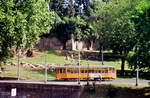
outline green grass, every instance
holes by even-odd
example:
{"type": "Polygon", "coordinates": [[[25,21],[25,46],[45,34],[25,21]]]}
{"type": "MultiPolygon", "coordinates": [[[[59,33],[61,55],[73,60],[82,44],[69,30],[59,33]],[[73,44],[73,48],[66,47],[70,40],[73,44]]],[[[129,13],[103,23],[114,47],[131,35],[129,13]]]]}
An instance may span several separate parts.
{"type": "MultiPolygon", "coordinates": [[[[48,50],[50,51],[45,51],[42,56],[37,57],[33,57],[32,59],[32,57],[26,58],[21,58],[20,60],[21,62],[34,63],[45,63],[45,59],[46,57],[46,62],[49,63],[62,64],[64,64],[64,57],[62,56],[56,55],[53,50],[48,50]]],[[[17,58],[13,58],[9,59],[9,61],[13,62],[17,62],[17,58]]]]}
{"type": "MultiPolygon", "coordinates": [[[[115,79],[118,80],[136,80],[136,76],[119,76],[115,79]]],[[[140,77],[139,80],[144,80],[144,78],[140,77]]]]}
{"type": "MultiPolygon", "coordinates": [[[[28,69],[21,67],[20,68],[20,78],[23,80],[44,80],[45,75],[45,71],[43,70],[34,70],[28,69]]],[[[18,74],[17,76],[17,70],[18,70],[17,66],[10,66],[12,67],[8,66],[4,66],[4,72],[0,74],[0,77],[4,77],[13,78],[11,77],[16,78],[17,78],[18,74]]],[[[55,80],[56,79],[55,74],[55,72],[56,71],[52,72],[48,70],[47,79],[50,80],[55,80]]]]}
{"type": "MultiPolygon", "coordinates": [[[[49,51],[45,51],[42,56],[30,58],[22,58],[21,57],[20,62],[35,63],[45,63],[46,60],[46,63],[50,64],[53,63],[59,65],[69,64],[67,63],[71,64],[77,64],[78,61],[78,57],[76,57],[77,59],[75,59],[73,63],[72,63],[71,59],[70,61],[65,60],[65,57],[63,56],[61,56],[54,52],[56,51],[53,50],[47,50],[49,51]]],[[[104,58],[104,65],[108,65],[117,66],[115,67],[119,70],[121,69],[120,65],[121,67],[121,61],[118,59],[110,61],[105,61],[105,56],[104,58]]],[[[101,65],[102,63],[101,61],[95,60],[89,60],[89,64],[92,65],[101,65]]],[[[81,59],[81,65],[87,65],[88,63],[88,61],[83,59],[81,59]]],[[[13,62],[17,62],[17,58],[12,58],[7,61],[13,62]]],[[[127,61],[126,63],[125,70],[126,70],[130,69],[128,67],[127,61]]],[[[75,52],[77,52],[76,50],[75,52]]]]}
{"type": "MultiPolygon", "coordinates": [[[[20,75],[21,79],[26,80],[44,80],[45,75],[45,71],[43,70],[35,70],[24,68],[21,66],[20,70],[21,68],[20,75]]],[[[0,74],[0,77],[4,77],[17,78],[17,70],[18,70],[17,66],[4,66],[3,69],[4,67],[4,72],[0,74]]],[[[134,80],[137,78],[134,76],[119,76],[115,79],[118,80],[134,80]]],[[[56,74],[55,70],[54,72],[51,72],[49,69],[48,71],[48,75],[47,73],[48,77],[47,75],[48,80],[56,80],[56,74]]],[[[141,80],[144,79],[140,77],[139,79],[141,80]]]]}
{"type": "MultiPolygon", "coordinates": [[[[55,50],[46,50],[48,51],[43,51],[42,53],[43,55],[37,57],[27,58],[22,58],[21,57],[20,62],[35,63],[45,63],[45,57],[46,59],[46,63],[49,64],[53,63],[59,65],[63,65],[67,63],[71,63],[71,61],[66,61],[64,56],[60,56],[60,55],[58,52],[57,54],[55,50]]],[[[21,68],[21,76],[23,79],[32,80],[44,80],[44,71],[33,70],[25,69],[26,68],[21,68]]],[[[13,67],[6,67],[5,65],[5,72],[7,73],[1,74],[0,74],[1,76],[6,77],[17,77],[17,67],[11,66],[13,67]]],[[[109,65],[116,66],[117,70],[120,70],[121,68],[121,61],[118,59],[114,60],[104,61],[105,66],[106,65],[109,65]]],[[[123,77],[119,76],[121,77],[117,77],[117,80],[125,80],[123,79],[130,80],[128,79],[133,80],[137,78],[132,76],[127,76],[123,77]]],[[[101,65],[102,62],[97,60],[89,60],[89,64],[92,65],[101,65]]],[[[51,80],[56,79],[55,76],[55,72],[48,72],[48,79],[51,80]]],[[[88,61],[83,59],[81,61],[81,65],[87,65],[88,63],[88,61]]],[[[17,58],[12,58],[8,61],[13,62],[17,62],[17,58]]],[[[126,63],[125,70],[129,70],[127,63],[126,61],[126,63]]],[[[76,59],[75,58],[74,64],[77,64],[78,60],[76,59]]],[[[76,51],[70,51],[73,52],[78,52],[76,51]]],[[[78,58],[77,56],[76,58],[78,58]]]]}

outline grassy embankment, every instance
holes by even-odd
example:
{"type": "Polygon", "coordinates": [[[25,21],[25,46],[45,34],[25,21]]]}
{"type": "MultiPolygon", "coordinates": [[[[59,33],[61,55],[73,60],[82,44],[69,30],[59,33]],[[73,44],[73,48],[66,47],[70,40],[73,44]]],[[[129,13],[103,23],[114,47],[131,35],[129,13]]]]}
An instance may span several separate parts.
{"type": "Polygon", "coordinates": [[[95,88],[90,86],[86,86],[83,91],[83,93],[82,93],[80,98],[149,98],[150,96],[150,86],[148,85],[139,85],[138,87],[132,84],[118,84],[108,85],[104,84],[106,85],[96,85],[95,88]]]}
{"type": "MultiPolygon", "coordinates": [[[[70,61],[66,61],[64,56],[60,56],[59,54],[60,53],[53,50],[49,50],[47,51],[40,52],[42,55],[29,58],[22,58],[21,57],[20,62],[35,63],[45,63],[45,57],[46,57],[46,61],[48,64],[53,63],[60,65],[62,64],[62,65],[69,62],[70,61]],[[46,56],[45,55],[46,53],[46,56]]],[[[26,69],[22,67],[21,68],[21,78],[27,80],[44,80],[44,70],[42,71],[36,70],[32,70],[26,69]]],[[[15,77],[16,79],[17,75],[17,66],[4,66],[4,72],[0,74],[0,77],[15,77]]],[[[116,60],[108,60],[104,61],[104,63],[105,65],[109,65],[116,66],[117,70],[120,70],[121,62],[119,59],[114,59],[116,60]]],[[[52,72],[48,71],[48,80],[52,80],[56,79],[55,76],[55,72],[52,72]]],[[[89,60],[89,64],[92,65],[101,65],[101,61],[95,60],[89,60]]],[[[135,79],[135,77],[117,77],[117,79],[135,79]]],[[[83,65],[87,65],[88,63],[88,61],[83,59],[81,61],[82,66],[83,65]]],[[[17,62],[17,58],[13,58],[8,61],[14,62],[17,62]]],[[[129,70],[126,62],[125,70],[129,70]]],[[[77,58],[79,57],[76,57],[74,65],[77,61],[77,58]]],[[[105,60],[105,54],[104,56],[104,60],[105,60]]],[[[73,51],[76,52],[78,51],[73,51]]]]}

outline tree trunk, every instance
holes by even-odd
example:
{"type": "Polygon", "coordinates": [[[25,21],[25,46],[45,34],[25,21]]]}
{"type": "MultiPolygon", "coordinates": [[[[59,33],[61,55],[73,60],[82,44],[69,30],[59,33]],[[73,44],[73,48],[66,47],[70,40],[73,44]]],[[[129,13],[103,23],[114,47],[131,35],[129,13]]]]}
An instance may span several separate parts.
{"type": "Polygon", "coordinates": [[[124,76],[124,70],[125,62],[125,58],[123,54],[123,50],[121,48],[120,50],[121,62],[121,76],[124,76]]]}
{"type": "Polygon", "coordinates": [[[66,42],[64,42],[63,45],[63,50],[66,50],[66,42]]]}
{"type": "Polygon", "coordinates": [[[99,45],[100,52],[100,56],[102,53],[102,43],[99,43],[100,47],[99,45]]]}
{"type": "Polygon", "coordinates": [[[2,61],[0,59],[0,74],[2,71],[2,61]]]}
{"type": "Polygon", "coordinates": [[[125,47],[124,53],[121,52],[121,54],[123,54],[122,58],[121,71],[121,75],[124,76],[125,74],[124,75],[125,69],[125,61],[127,56],[129,52],[125,47]]]}
{"type": "Polygon", "coordinates": [[[72,46],[72,50],[76,50],[76,48],[74,36],[72,33],[71,36],[72,46]]]}
{"type": "Polygon", "coordinates": [[[90,46],[89,50],[93,50],[93,42],[94,44],[93,40],[90,40],[90,46]]]}
{"type": "Polygon", "coordinates": [[[33,56],[33,52],[32,49],[28,49],[26,53],[27,58],[28,57],[32,57],[33,56]]]}
{"type": "Polygon", "coordinates": [[[125,62],[125,58],[124,55],[121,59],[121,76],[124,76],[124,72],[125,62]]]}

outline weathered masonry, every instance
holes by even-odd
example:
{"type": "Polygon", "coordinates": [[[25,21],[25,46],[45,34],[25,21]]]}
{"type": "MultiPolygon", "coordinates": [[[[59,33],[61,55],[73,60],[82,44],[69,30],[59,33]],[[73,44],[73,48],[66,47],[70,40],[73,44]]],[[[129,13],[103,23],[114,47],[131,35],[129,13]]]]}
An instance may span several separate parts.
{"type": "Polygon", "coordinates": [[[82,92],[83,88],[82,86],[74,85],[58,85],[52,84],[36,83],[16,83],[0,82],[0,98],[79,98],[82,92]],[[12,92],[13,89],[17,91],[12,92]],[[13,93],[15,94],[12,94],[13,93]]]}

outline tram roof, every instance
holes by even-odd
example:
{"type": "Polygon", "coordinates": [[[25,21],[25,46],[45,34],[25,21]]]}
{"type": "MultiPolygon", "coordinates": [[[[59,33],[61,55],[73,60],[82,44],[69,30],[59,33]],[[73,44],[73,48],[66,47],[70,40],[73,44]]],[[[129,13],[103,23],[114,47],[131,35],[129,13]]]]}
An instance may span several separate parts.
{"type": "MultiPolygon", "coordinates": [[[[108,65],[80,65],[80,67],[104,67],[102,68],[107,67],[114,67],[116,66],[108,65]]],[[[78,65],[57,65],[59,66],[55,66],[58,67],[78,67],[78,65]]]]}

